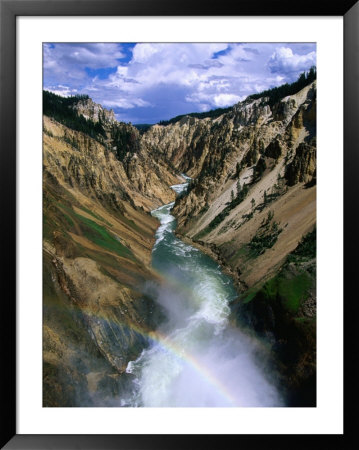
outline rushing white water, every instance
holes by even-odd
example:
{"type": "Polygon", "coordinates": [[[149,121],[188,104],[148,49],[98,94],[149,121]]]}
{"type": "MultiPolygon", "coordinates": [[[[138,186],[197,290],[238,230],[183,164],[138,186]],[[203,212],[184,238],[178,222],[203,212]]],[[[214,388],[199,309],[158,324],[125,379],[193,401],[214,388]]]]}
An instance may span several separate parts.
{"type": "MultiPolygon", "coordinates": [[[[175,219],[170,213],[174,203],[169,203],[152,212],[161,224],[157,231],[152,261],[153,265],[167,281],[167,285],[158,290],[158,302],[165,308],[168,320],[153,335],[150,347],[142,352],[138,359],[128,364],[127,371],[134,377],[133,388],[128,397],[122,399],[122,406],[227,406],[281,406],[282,402],[275,388],[268,380],[268,375],[263,367],[259,367],[253,355],[259,345],[239,331],[229,328],[228,317],[230,312],[229,303],[235,299],[237,295],[230,278],[222,273],[218,264],[201,252],[177,238],[174,234],[176,223],[175,219]]],[[[178,195],[187,187],[188,183],[172,186],[178,195]]]]}

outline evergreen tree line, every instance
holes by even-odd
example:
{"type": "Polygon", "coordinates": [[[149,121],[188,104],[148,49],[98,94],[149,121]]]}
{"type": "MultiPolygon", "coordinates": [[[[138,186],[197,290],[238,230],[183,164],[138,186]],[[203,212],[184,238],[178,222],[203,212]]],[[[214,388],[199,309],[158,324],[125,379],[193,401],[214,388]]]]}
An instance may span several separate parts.
{"type": "Polygon", "coordinates": [[[134,127],[139,131],[141,135],[143,134],[150,129],[153,125],[151,124],[133,124],[134,127]]]}
{"type": "Polygon", "coordinates": [[[200,118],[198,119],[210,118],[214,119],[225,113],[229,112],[232,108],[232,105],[231,107],[223,108],[212,109],[212,110],[205,112],[197,113],[197,112],[180,115],[177,116],[169,120],[163,120],[157,123],[160,125],[164,125],[165,126],[171,124],[173,124],[181,120],[182,118],[187,116],[191,117],[200,118]]]}
{"type": "Polygon", "coordinates": [[[94,139],[100,140],[97,138],[106,136],[104,128],[101,119],[99,122],[95,122],[80,115],[73,109],[73,105],[82,100],[88,100],[90,96],[84,95],[79,95],[68,97],[62,97],[51,92],[44,90],[43,93],[43,114],[54,119],[58,122],[76,131],[84,132],[94,139]]]}
{"type": "Polygon", "coordinates": [[[140,149],[139,136],[135,129],[128,125],[124,124],[117,124],[112,127],[111,132],[112,146],[117,148],[115,151],[118,159],[122,162],[127,152],[134,153],[139,152],[140,149]]]}
{"type": "MultiPolygon", "coordinates": [[[[290,84],[286,83],[278,87],[276,87],[248,96],[246,100],[252,100],[264,97],[269,97],[269,105],[272,106],[277,102],[286,96],[295,94],[316,79],[316,67],[312,66],[308,72],[304,72],[299,76],[298,80],[290,84]]],[[[208,118],[214,119],[225,113],[231,112],[233,106],[230,107],[213,109],[209,111],[199,113],[197,112],[179,115],[169,120],[163,120],[157,123],[164,126],[176,123],[186,116],[193,117],[201,119],[208,118]]]]}
{"type": "Polygon", "coordinates": [[[308,72],[304,72],[300,74],[298,80],[290,84],[286,83],[280,86],[269,89],[257,94],[253,94],[248,97],[247,96],[247,100],[256,99],[263,97],[269,97],[269,105],[272,106],[280,100],[285,97],[296,93],[312,82],[316,79],[316,67],[312,66],[308,72]]]}
{"type": "MultiPolygon", "coordinates": [[[[105,117],[100,114],[98,123],[86,118],[82,115],[77,113],[73,106],[80,101],[85,101],[91,98],[86,95],[78,95],[65,98],[47,91],[43,91],[43,114],[48,116],[54,119],[58,122],[76,131],[83,132],[103,144],[106,137],[106,129],[111,138],[111,146],[116,155],[122,162],[127,152],[133,153],[138,152],[140,147],[139,142],[139,132],[129,124],[121,123],[112,123],[114,124],[105,123],[105,117]]],[[[67,142],[75,147],[75,142],[67,142]]]]}

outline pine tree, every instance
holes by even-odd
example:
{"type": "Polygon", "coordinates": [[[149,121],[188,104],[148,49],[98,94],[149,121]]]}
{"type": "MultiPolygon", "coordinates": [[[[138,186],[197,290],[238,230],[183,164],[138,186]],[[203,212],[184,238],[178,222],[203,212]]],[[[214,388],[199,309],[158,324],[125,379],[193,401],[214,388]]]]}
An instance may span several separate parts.
{"type": "Polygon", "coordinates": [[[237,196],[239,195],[241,191],[241,187],[240,180],[238,179],[236,187],[237,187],[237,196]]]}

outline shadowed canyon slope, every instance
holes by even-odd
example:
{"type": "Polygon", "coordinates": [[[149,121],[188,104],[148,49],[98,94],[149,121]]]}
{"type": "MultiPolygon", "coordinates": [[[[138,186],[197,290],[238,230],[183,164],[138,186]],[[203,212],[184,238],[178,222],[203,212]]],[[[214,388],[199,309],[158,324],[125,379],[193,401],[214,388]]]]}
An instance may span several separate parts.
{"type": "MultiPolygon", "coordinates": [[[[174,199],[174,193],[168,186],[181,180],[144,152],[127,152],[120,161],[111,136],[113,121],[103,120],[104,136],[93,133],[94,138],[88,134],[94,127],[95,121],[89,121],[87,133],[70,128],[44,115],[43,165],[44,275],[44,343],[43,351],[44,377],[44,406],[106,405],[121,388],[120,377],[130,359],[137,357],[145,345],[148,331],[155,328],[160,313],[144,290],[146,283],[157,278],[150,266],[151,254],[157,223],[147,212],[153,208],[174,199]]],[[[139,138],[137,130],[129,125],[115,123],[118,133],[139,138]]],[[[80,128],[75,121],[72,128],[80,128]]]]}
{"type": "Polygon", "coordinates": [[[113,114],[85,97],[65,100],[45,92],[44,125],[44,406],[110,405],[113,398],[126,388],[126,364],[138,356],[146,345],[146,335],[161,322],[162,311],[148,293],[150,283],[161,281],[151,267],[151,252],[158,223],[148,212],[176,199],[170,186],[181,182],[180,173],[186,173],[192,178],[187,192],[177,198],[172,212],[178,220],[177,234],[216,259],[235,280],[240,294],[230,305],[232,325],[246,328],[266,343],[274,368],[279,372],[290,405],[315,405],[316,250],[316,82],[309,82],[291,95],[274,100],[269,96],[252,96],[219,116],[199,118],[188,115],[166,125],[154,125],[141,135],[133,125],[116,122],[113,114]]]}

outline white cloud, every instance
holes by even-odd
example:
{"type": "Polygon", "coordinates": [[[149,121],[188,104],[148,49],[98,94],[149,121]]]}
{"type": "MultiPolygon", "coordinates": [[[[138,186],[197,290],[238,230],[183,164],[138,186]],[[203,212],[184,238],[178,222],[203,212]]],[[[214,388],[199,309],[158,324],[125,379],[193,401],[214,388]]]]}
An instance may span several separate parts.
{"type": "Polygon", "coordinates": [[[136,45],[133,51],[133,62],[144,63],[145,63],[155,54],[159,51],[159,46],[155,44],[151,44],[146,43],[142,44],[136,45]]]}
{"type": "Polygon", "coordinates": [[[149,102],[145,101],[140,98],[133,98],[129,99],[123,98],[119,98],[116,100],[117,99],[111,100],[104,100],[102,104],[107,107],[112,108],[118,108],[131,109],[137,107],[148,107],[152,106],[149,102]]]}
{"type": "Polygon", "coordinates": [[[141,98],[145,101],[137,106],[147,106],[146,101],[151,104],[155,103],[150,93],[154,91],[156,96],[160,96],[159,89],[164,93],[167,89],[171,97],[177,89],[182,93],[182,101],[198,104],[196,107],[200,109],[216,107],[235,103],[244,96],[240,94],[244,72],[242,65],[253,58],[254,53],[246,51],[240,46],[224,44],[137,44],[133,50],[133,58],[128,64],[118,66],[116,73],[111,75],[103,84],[103,89],[117,89],[124,98],[118,105],[126,105],[132,103],[129,98],[141,98]],[[227,52],[223,55],[215,55],[223,51],[227,52]],[[187,91],[187,95],[183,95],[183,91],[187,91]]]}
{"type": "Polygon", "coordinates": [[[44,64],[44,71],[46,77],[60,82],[69,79],[84,79],[86,76],[85,68],[98,69],[118,66],[118,60],[124,56],[119,44],[107,43],[78,43],[74,44],[62,43],[44,44],[43,48],[44,64]]]}
{"type": "Polygon", "coordinates": [[[97,102],[109,107],[124,111],[131,110],[127,117],[133,122],[139,120],[152,122],[188,112],[201,111],[230,105],[242,100],[249,94],[262,91],[271,87],[295,80],[299,73],[315,64],[315,44],[287,44],[265,43],[236,44],[216,43],[142,43],[129,47],[124,44],[62,44],[48,45],[44,47],[44,63],[45,85],[52,85],[54,89],[61,90],[56,83],[78,89],[82,93],[87,93],[97,102]],[[86,68],[93,70],[116,66],[116,72],[110,71],[104,76],[91,76],[86,68]],[[124,52],[128,57],[121,59],[124,52]]]}
{"type": "Polygon", "coordinates": [[[279,73],[277,72],[288,73],[302,71],[307,70],[312,65],[316,65],[316,53],[317,52],[313,51],[307,54],[302,55],[293,53],[292,49],[287,47],[281,47],[276,49],[269,60],[268,65],[272,73],[279,73]]]}
{"type": "Polygon", "coordinates": [[[78,90],[74,88],[71,88],[67,86],[61,85],[57,85],[59,86],[50,86],[45,89],[53,93],[64,97],[68,97],[72,95],[76,95],[78,92],[78,90]]]}
{"type": "MultiPolygon", "coordinates": [[[[207,78],[208,74],[222,69],[219,61],[213,60],[211,64],[210,58],[217,52],[226,48],[228,44],[137,44],[133,50],[133,58],[127,67],[120,66],[115,74],[110,77],[110,84],[119,87],[125,87],[125,84],[129,84],[127,79],[135,80],[142,86],[132,87],[133,90],[139,90],[164,83],[165,84],[175,84],[188,86],[207,78]]],[[[126,85],[126,89],[131,90],[131,86],[126,85]]]]}
{"type": "Polygon", "coordinates": [[[221,107],[229,106],[239,102],[242,98],[240,96],[233,94],[220,94],[214,96],[214,102],[216,106],[221,107]]]}

